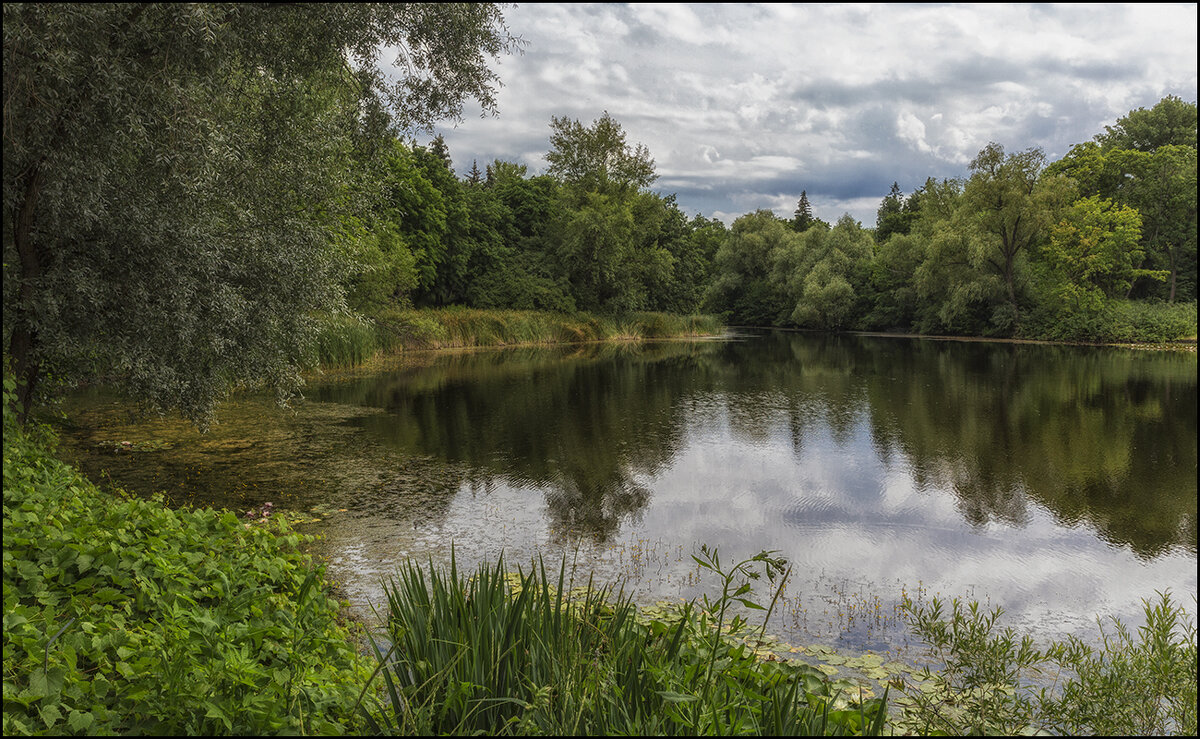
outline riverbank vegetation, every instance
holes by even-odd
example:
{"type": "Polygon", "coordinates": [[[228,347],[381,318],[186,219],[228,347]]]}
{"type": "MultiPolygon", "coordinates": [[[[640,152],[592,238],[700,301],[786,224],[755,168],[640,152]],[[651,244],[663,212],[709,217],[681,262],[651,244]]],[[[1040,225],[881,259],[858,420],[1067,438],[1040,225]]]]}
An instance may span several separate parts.
{"type": "MultiPolygon", "coordinates": [[[[654,161],[606,112],[591,124],[553,117],[545,174],[501,160],[458,176],[442,139],[419,146],[411,136],[460,115],[468,98],[494,113],[495,58],[521,49],[495,4],[39,4],[7,3],[4,17],[3,322],[6,374],[4,400],[4,732],[9,733],[353,733],[373,722],[401,731],[760,733],[881,730],[882,704],[837,705],[830,684],[801,666],[762,660],[722,634],[728,604],[750,596],[734,583],[770,557],[721,568],[714,553],[707,565],[727,580],[721,598],[670,622],[639,623],[626,600],[604,605],[598,590],[568,608],[543,572],[512,590],[482,569],[472,585],[451,576],[431,602],[411,567],[393,592],[389,638],[402,649],[383,651],[384,713],[373,713],[374,684],[317,566],[297,551],[302,537],[269,516],[167,508],[158,501],[114,498],[56,459],[30,416],[40,399],[85,379],[120,386],[151,410],[178,410],[203,427],[232,388],[270,386],[287,398],[312,362],[352,363],[401,342],[445,346],[708,332],[712,324],[661,316],[716,312],[724,322],[832,330],[867,328],[971,335],[1145,341],[1196,337],[1196,106],[1173,97],[1132,113],[1054,163],[1035,148],[1012,154],[992,143],[979,152],[964,180],[930,181],[907,197],[893,187],[872,230],[846,215],[831,226],[813,217],[804,192],[791,221],[761,210],[726,224],[681,212],[673,195],[654,192],[654,161]],[[494,650],[486,665],[446,642],[467,637],[494,650]],[[400,49],[396,77],[378,65],[383,48],[400,49]],[[414,627],[434,624],[451,630],[438,639],[414,627]]],[[[1092,707],[1109,692],[1142,689],[1125,672],[1175,678],[1179,655],[1195,660],[1193,645],[1122,656],[1140,646],[1126,639],[1091,662],[1080,661],[1080,705],[1092,707]]],[[[1136,732],[1159,723],[1116,723],[1103,728],[1136,732]]],[[[1172,729],[1195,726],[1169,708],[1172,729]]]]}
{"type": "Polygon", "coordinates": [[[684,316],[665,313],[632,313],[615,316],[581,313],[563,314],[540,311],[492,310],[452,307],[439,309],[391,309],[368,316],[351,313],[328,315],[321,319],[315,341],[317,362],[323,367],[354,366],[376,355],[411,349],[425,349],[583,343],[601,341],[642,340],[716,335],[723,331],[723,325],[714,316],[698,315],[684,316]]]}
{"type": "Polygon", "coordinates": [[[4,436],[4,730],[6,734],[155,734],[338,733],[565,735],[630,734],[759,735],[1026,733],[1195,734],[1196,636],[1194,617],[1166,594],[1146,606],[1146,625],[1132,632],[1119,622],[1108,626],[1098,647],[1072,639],[1040,646],[998,625],[999,611],[984,612],[975,603],[905,602],[910,627],[930,648],[938,666],[923,673],[870,655],[852,659],[812,647],[807,661],[763,631],[786,577],[787,563],[765,552],[732,564],[702,546],[693,559],[716,588],[699,601],[640,609],[620,592],[568,576],[568,562],[510,573],[502,559],[467,573],[408,561],[388,586],[373,659],[363,654],[364,634],[344,621],[320,566],[298,551],[304,539],[279,515],[180,508],[103,491],[53,455],[53,439],[43,427],[21,426],[6,401],[4,436]],[[831,677],[854,662],[884,684],[874,693],[856,678],[831,677]]]}
{"type": "Polygon", "coordinates": [[[3,734],[204,734],[347,733],[363,727],[353,705],[370,671],[322,575],[323,569],[298,550],[306,539],[277,518],[203,509],[170,509],[160,500],[115,496],[99,488],[53,455],[53,438],[45,428],[18,425],[10,403],[16,385],[6,377],[4,398],[3,483],[3,664],[3,734]]]}

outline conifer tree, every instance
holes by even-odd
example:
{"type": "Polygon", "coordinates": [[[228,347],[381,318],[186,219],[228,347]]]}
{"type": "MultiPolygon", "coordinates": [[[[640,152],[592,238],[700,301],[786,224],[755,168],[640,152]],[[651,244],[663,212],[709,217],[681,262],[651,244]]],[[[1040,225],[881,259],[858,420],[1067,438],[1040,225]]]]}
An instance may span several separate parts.
{"type": "Polygon", "coordinates": [[[798,233],[802,233],[812,226],[815,222],[807,196],[806,191],[802,190],[791,224],[792,229],[798,233]]]}
{"type": "Polygon", "coordinates": [[[473,186],[480,185],[483,181],[483,173],[478,169],[477,160],[473,160],[472,167],[468,174],[467,180],[468,184],[473,186]]]}

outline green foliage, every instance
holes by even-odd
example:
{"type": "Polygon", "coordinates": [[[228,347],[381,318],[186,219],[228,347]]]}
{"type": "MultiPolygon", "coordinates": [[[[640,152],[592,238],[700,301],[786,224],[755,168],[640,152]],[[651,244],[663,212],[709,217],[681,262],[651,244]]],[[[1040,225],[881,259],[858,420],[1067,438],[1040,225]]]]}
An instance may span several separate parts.
{"type": "Polygon", "coordinates": [[[741,217],[734,222],[727,238],[714,256],[716,276],[705,298],[706,309],[719,314],[725,321],[747,325],[780,325],[794,307],[782,286],[772,274],[780,255],[801,250],[801,235],[790,229],[770,211],[760,210],[741,217]]]}
{"type": "Polygon", "coordinates": [[[230,512],[167,509],[160,501],[112,497],[54,458],[45,431],[18,426],[9,406],[15,383],[6,377],[4,405],[3,724],[4,734],[209,734],[340,733],[359,725],[352,707],[370,670],[358,655],[350,632],[339,621],[339,606],[328,594],[320,572],[297,548],[306,540],[277,518],[243,522],[230,512]]]}
{"type": "Polygon", "coordinates": [[[633,199],[626,195],[590,192],[583,194],[579,208],[565,210],[554,233],[559,262],[565,266],[578,309],[589,311],[617,312],[646,309],[648,298],[644,271],[668,273],[671,265],[669,253],[657,248],[644,254],[635,248],[635,223],[632,209],[633,199]]]}
{"type": "Polygon", "coordinates": [[[1152,152],[1163,146],[1181,146],[1197,149],[1197,107],[1195,103],[1187,103],[1177,96],[1168,95],[1148,110],[1140,107],[1118,120],[1114,126],[1105,126],[1105,133],[1096,136],[1096,140],[1105,148],[1152,152]]]}
{"type": "Polygon", "coordinates": [[[334,246],[344,213],[362,216],[370,189],[354,187],[386,139],[388,123],[423,128],[445,117],[458,118],[467,97],[493,110],[496,76],[488,59],[520,46],[507,32],[498,6],[488,4],[294,5],[218,4],[54,5],[13,3],[4,5],[4,332],[27,410],[39,378],[48,372],[69,379],[102,378],[120,384],[158,410],[177,408],[202,424],[231,385],[270,385],[285,394],[299,386],[298,369],[312,334],[311,311],[339,308],[342,277],[334,246]],[[385,47],[398,49],[400,74],[390,77],[378,63],[385,47]]]}
{"type": "Polygon", "coordinates": [[[913,275],[924,260],[924,243],[922,239],[902,234],[893,234],[888,240],[880,244],[871,265],[871,273],[866,290],[871,311],[863,320],[864,328],[905,331],[914,328],[922,304],[913,281],[913,275]]]}
{"type": "Polygon", "coordinates": [[[379,668],[386,686],[386,701],[368,714],[375,730],[406,734],[470,734],[640,735],[880,734],[885,716],[884,700],[869,701],[856,708],[841,708],[822,672],[802,663],[759,661],[740,630],[747,623],[739,616],[727,622],[730,605],[737,601],[749,608],[763,608],[752,601],[750,582],[765,572],[772,580],[782,574],[783,563],[765,552],[722,570],[717,553],[704,550],[697,562],[722,580],[722,594],[700,611],[689,604],[653,620],[642,616],[627,597],[590,583],[578,588],[568,577],[565,557],[555,578],[548,575],[543,563],[515,575],[506,575],[502,559],[493,566],[483,565],[469,578],[461,577],[453,560],[448,572],[407,563],[387,588],[387,649],[378,648],[379,668]]]}
{"type": "Polygon", "coordinates": [[[799,199],[792,219],[789,223],[792,229],[798,233],[803,233],[820,221],[813,216],[810,204],[807,197],[806,191],[802,190],[801,195],[799,199]]]}
{"type": "Polygon", "coordinates": [[[322,315],[317,319],[320,329],[315,340],[314,349],[322,366],[331,367],[360,365],[379,355],[414,349],[573,343],[600,341],[708,336],[722,332],[723,325],[713,316],[638,312],[617,315],[569,314],[534,311],[473,309],[456,306],[442,309],[387,309],[369,317],[343,313],[322,315]]]}
{"type": "Polygon", "coordinates": [[[877,215],[875,231],[875,240],[882,245],[893,233],[907,233],[902,223],[903,217],[903,206],[904,200],[902,191],[899,187],[898,182],[894,182],[888,195],[884,197],[877,211],[877,215]]]}
{"type": "Polygon", "coordinates": [[[417,287],[418,275],[416,258],[395,226],[388,223],[381,223],[372,232],[362,231],[352,241],[350,259],[352,266],[348,276],[347,305],[353,310],[365,313],[373,313],[392,305],[406,305],[409,301],[409,296],[417,287]]]}
{"type": "Polygon", "coordinates": [[[1142,238],[1147,261],[1139,267],[1169,271],[1167,284],[1144,280],[1135,286],[1138,295],[1175,299],[1192,300],[1196,295],[1196,106],[1169,95],[1148,111],[1139,107],[1092,141],[1077,145],[1061,160],[1047,169],[1049,173],[1068,175],[1077,182],[1081,194],[1105,197],[1138,210],[1143,219],[1142,238]]]}
{"type": "Polygon", "coordinates": [[[1155,301],[1141,301],[1104,299],[1090,308],[1066,311],[1049,301],[1038,305],[1031,311],[1023,327],[1023,335],[1027,338],[1063,341],[1105,343],[1163,343],[1196,338],[1197,330],[1197,303],[1166,303],[1155,301]]]}
{"type": "Polygon", "coordinates": [[[620,124],[606,112],[589,127],[584,126],[577,120],[554,116],[551,121],[551,149],[546,156],[549,174],[585,192],[607,192],[646,188],[657,179],[654,169],[654,162],[645,146],[640,144],[631,148],[625,141],[625,134],[620,124]]]}
{"type": "Polygon", "coordinates": [[[1064,178],[1051,177],[1039,178],[1045,159],[1043,152],[1035,148],[1006,156],[1003,147],[993,143],[985,147],[971,163],[972,175],[965,184],[962,203],[965,210],[956,221],[968,230],[970,265],[983,273],[997,276],[1002,282],[1006,304],[1003,311],[993,312],[992,327],[1005,334],[1015,333],[1019,321],[1019,311],[1024,298],[1026,276],[1023,267],[1028,255],[1047,235],[1050,224],[1056,222],[1057,211],[1071,192],[1071,183],[1064,178]]]}
{"type": "MultiPolygon", "coordinates": [[[[1105,296],[1112,298],[1125,295],[1132,286],[1133,280],[1149,272],[1137,268],[1145,256],[1140,247],[1141,218],[1137,211],[1094,196],[1078,200],[1068,208],[1062,220],[1052,228],[1049,242],[1041,251],[1041,260],[1052,273],[1055,283],[1049,291],[1057,303],[1071,311],[1089,311],[1097,309],[1105,296]]],[[[1157,278],[1166,279],[1166,273],[1154,273],[1157,278]]]]}
{"type": "Polygon", "coordinates": [[[863,312],[860,308],[860,295],[868,279],[874,246],[871,236],[849,215],[844,215],[831,230],[822,225],[808,229],[794,247],[779,250],[775,256],[774,272],[780,276],[794,305],[790,318],[798,326],[828,330],[838,330],[854,326],[863,312]]]}
{"type": "Polygon", "coordinates": [[[1006,734],[1189,735],[1196,734],[1197,647],[1195,623],[1182,606],[1172,603],[1168,593],[1161,593],[1158,602],[1143,601],[1146,623],[1135,636],[1116,618],[1111,633],[1101,625],[1102,642],[1098,649],[1071,637],[1040,650],[1028,636],[1018,638],[1012,628],[996,629],[1002,609],[984,612],[975,601],[965,606],[955,599],[948,614],[943,615],[943,602],[936,598],[928,605],[903,604],[910,624],[945,666],[935,674],[926,670],[923,688],[908,691],[905,713],[899,725],[923,734],[1006,734]]]}

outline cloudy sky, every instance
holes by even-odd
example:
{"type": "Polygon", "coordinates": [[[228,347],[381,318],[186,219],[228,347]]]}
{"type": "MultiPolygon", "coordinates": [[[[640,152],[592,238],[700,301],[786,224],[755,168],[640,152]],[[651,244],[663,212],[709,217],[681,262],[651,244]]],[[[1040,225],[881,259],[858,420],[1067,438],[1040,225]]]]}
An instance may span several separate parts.
{"type": "Polygon", "coordinates": [[[545,171],[551,115],[568,116],[589,124],[607,110],[624,128],[629,143],[645,143],[655,160],[659,177],[653,190],[676,194],[683,212],[731,220],[761,207],[790,218],[801,190],[806,190],[816,215],[831,222],[846,212],[874,227],[876,208],[895,180],[907,194],[929,178],[962,177],[977,151],[992,140],[1013,151],[1039,145],[1053,161],[1130,110],[1153,105],[1167,94],[1197,100],[1197,5],[1181,5],[764,5],[524,4],[504,12],[510,31],[528,42],[523,55],[502,57],[496,67],[504,85],[498,97],[499,116],[481,118],[469,108],[461,124],[441,126],[459,175],[497,158],[526,164],[533,175],[545,171]]]}

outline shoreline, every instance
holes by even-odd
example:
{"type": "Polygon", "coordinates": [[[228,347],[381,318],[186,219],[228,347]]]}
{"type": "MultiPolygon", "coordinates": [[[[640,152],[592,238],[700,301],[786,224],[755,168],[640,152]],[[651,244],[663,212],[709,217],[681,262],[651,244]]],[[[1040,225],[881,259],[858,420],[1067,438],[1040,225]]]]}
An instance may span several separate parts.
{"type": "Polygon", "coordinates": [[[1069,346],[1136,349],[1141,350],[1179,351],[1191,353],[1197,353],[1197,338],[1181,339],[1169,342],[1125,342],[1117,343],[1061,341],[1057,340],[926,334],[878,331],[854,331],[828,332],[811,329],[781,327],[739,326],[729,325],[726,330],[746,329],[760,331],[781,331],[793,333],[858,336],[884,338],[901,338],[940,341],[948,341],[1058,346],[1069,346]]]}

